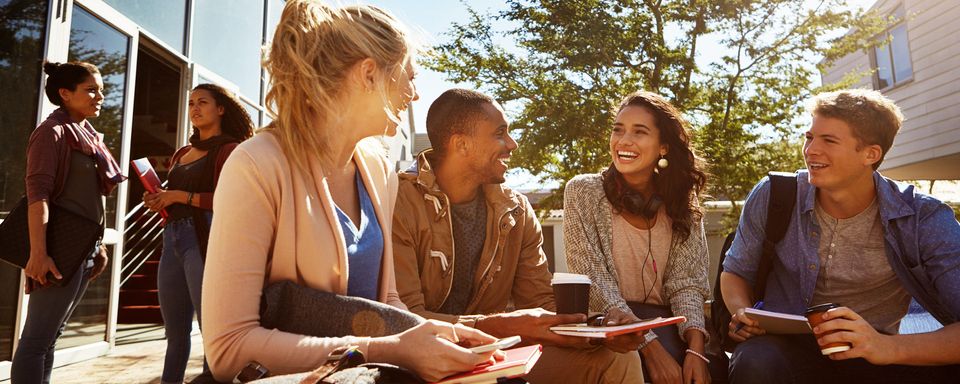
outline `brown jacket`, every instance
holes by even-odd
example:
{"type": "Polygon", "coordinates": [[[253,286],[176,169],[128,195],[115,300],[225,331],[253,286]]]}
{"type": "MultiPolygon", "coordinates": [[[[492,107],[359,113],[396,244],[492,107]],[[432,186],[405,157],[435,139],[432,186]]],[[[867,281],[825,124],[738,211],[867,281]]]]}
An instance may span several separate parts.
{"type": "Polygon", "coordinates": [[[507,311],[512,298],[514,308],[520,309],[541,307],[553,311],[555,307],[546,257],[541,248],[543,241],[541,227],[530,204],[524,196],[498,184],[483,185],[487,208],[487,233],[473,285],[474,296],[467,307],[465,317],[436,313],[445,301],[452,286],[455,258],[451,219],[449,212],[450,202],[437,184],[428,159],[431,149],[420,154],[413,168],[400,174],[399,189],[394,213],[393,237],[394,259],[398,293],[410,311],[427,318],[472,325],[477,316],[507,311]]]}

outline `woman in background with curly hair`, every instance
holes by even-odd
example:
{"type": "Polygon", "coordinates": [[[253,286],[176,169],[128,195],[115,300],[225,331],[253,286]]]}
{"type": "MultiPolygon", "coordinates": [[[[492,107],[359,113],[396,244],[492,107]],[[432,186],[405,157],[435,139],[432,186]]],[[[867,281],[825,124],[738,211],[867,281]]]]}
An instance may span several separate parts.
{"type": "Polygon", "coordinates": [[[191,348],[191,336],[194,311],[200,319],[202,283],[207,243],[212,215],[213,196],[223,164],[239,143],[252,136],[254,127],[251,119],[235,96],[222,87],[212,84],[200,84],[191,91],[189,102],[189,114],[193,129],[189,144],[177,150],[170,160],[167,189],[143,194],[144,206],[155,212],[167,209],[168,217],[164,227],[163,245],[158,274],[158,293],[167,342],[166,353],[161,383],[182,383],[191,348]]]}
{"type": "Polygon", "coordinates": [[[653,316],[675,315],[687,317],[687,321],[677,326],[661,328],[661,341],[654,332],[647,332],[647,340],[640,348],[645,374],[655,383],[709,383],[710,375],[704,348],[707,336],[702,305],[710,293],[708,282],[708,257],[701,210],[697,199],[707,179],[701,163],[690,148],[687,124],[677,110],[663,96],[642,91],[626,96],[618,107],[609,142],[612,164],[602,173],[576,176],[567,184],[564,194],[564,235],[568,264],[573,272],[585,274],[591,278],[591,310],[605,313],[609,324],[622,324],[653,316]]]}

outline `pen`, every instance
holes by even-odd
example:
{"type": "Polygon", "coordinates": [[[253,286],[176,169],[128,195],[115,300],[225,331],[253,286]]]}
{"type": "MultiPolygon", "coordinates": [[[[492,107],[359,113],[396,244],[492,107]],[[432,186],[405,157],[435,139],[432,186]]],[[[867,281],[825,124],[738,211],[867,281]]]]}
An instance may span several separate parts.
{"type": "MultiPolygon", "coordinates": [[[[755,303],[752,307],[754,309],[762,309],[763,305],[763,301],[761,300],[755,303]]],[[[734,333],[736,333],[740,331],[745,325],[745,323],[741,322],[739,322],[734,331],[734,333]]]]}

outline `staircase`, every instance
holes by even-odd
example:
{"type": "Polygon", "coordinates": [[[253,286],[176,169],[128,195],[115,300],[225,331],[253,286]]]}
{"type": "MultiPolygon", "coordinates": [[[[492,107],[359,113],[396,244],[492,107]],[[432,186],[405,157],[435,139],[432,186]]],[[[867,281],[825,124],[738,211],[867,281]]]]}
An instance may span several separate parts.
{"type": "Polygon", "coordinates": [[[159,305],[157,282],[157,274],[162,247],[162,229],[160,216],[143,208],[142,202],[127,214],[126,220],[125,243],[121,276],[121,282],[119,300],[118,323],[123,324],[146,324],[150,323],[159,324],[163,323],[159,305]]]}

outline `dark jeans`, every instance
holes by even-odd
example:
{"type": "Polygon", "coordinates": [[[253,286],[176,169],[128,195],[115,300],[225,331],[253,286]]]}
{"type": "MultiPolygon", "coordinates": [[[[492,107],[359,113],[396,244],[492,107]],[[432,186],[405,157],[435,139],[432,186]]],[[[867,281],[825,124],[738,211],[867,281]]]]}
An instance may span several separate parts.
{"type": "Polygon", "coordinates": [[[821,354],[815,339],[810,335],[764,335],[752,338],[738,345],[733,354],[730,365],[730,382],[739,384],[746,383],[938,383],[957,382],[958,366],[927,367],[898,365],[879,366],[871,364],[863,359],[855,359],[835,361],[821,354]]]}
{"type": "MultiPolygon", "coordinates": [[[[200,316],[202,284],[204,265],[200,250],[192,217],[168,222],[164,227],[163,248],[158,271],[158,291],[160,307],[164,322],[167,345],[163,371],[161,379],[163,383],[182,383],[191,348],[191,336],[193,319],[195,310],[199,321],[200,316]]],[[[209,371],[205,361],[203,371],[209,371]]]]}
{"type": "MultiPolygon", "coordinates": [[[[92,258],[81,265],[81,272],[76,273],[68,283],[62,286],[54,285],[38,289],[30,293],[25,325],[11,365],[11,383],[16,384],[49,383],[53,367],[56,341],[62,334],[68,320],[80,301],[87,288],[89,282],[88,277],[93,268],[92,258]]],[[[91,255],[99,249],[98,244],[91,255]]]]}
{"type": "MultiPolygon", "coordinates": [[[[653,332],[657,335],[657,339],[668,353],[677,361],[681,368],[686,357],[687,344],[681,339],[677,325],[654,328],[653,332]]],[[[712,381],[722,383],[726,382],[727,378],[727,374],[728,360],[726,354],[722,353],[718,354],[711,354],[707,351],[707,356],[710,360],[708,368],[712,381]]],[[[668,307],[646,304],[635,302],[627,302],[634,314],[642,319],[657,317],[670,317],[674,316],[668,307]]],[[[649,372],[644,360],[643,365],[644,372],[649,372]]]]}

